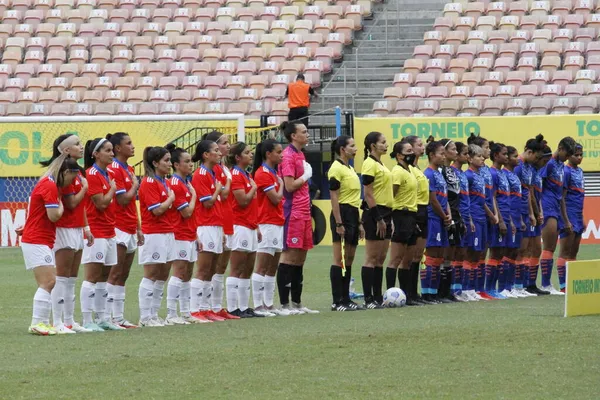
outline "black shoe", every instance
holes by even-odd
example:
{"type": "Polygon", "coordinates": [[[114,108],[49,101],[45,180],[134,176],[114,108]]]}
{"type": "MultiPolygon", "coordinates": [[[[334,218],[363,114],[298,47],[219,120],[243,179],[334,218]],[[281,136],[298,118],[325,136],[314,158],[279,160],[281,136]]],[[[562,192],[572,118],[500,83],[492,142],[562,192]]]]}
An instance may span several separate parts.
{"type": "Polygon", "coordinates": [[[528,286],[526,289],[527,292],[532,293],[538,295],[547,295],[551,294],[549,292],[538,288],[537,286],[533,285],[532,286],[528,286]]]}
{"type": "Polygon", "coordinates": [[[253,309],[249,308],[247,309],[241,313],[240,318],[253,318],[257,317],[261,318],[265,317],[264,315],[260,315],[255,313],[253,309]]]}
{"type": "Polygon", "coordinates": [[[452,302],[454,303],[455,302],[460,302],[462,301],[458,300],[454,294],[451,294],[446,297],[446,298],[452,302]]]}
{"type": "Polygon", "coordinates": [[[370,302],[364,304],[364,308],[369,310],[374,309],[383,309],[384,307],[376,301],[374,300],[370,302]]]}
{"type": "Polygon", "coordinates": [[[344,305],[350,309],[350,310],[355,311],[365,310],[365,308],[361,305],[349,300],[349,301],[344,302],[344,305]]]}
{"type": "Polygon", "coordinates": [[[345,304],[340,303],[336,304],[332,304],[332,311],[337,311],[342,312],[349,311],[353,311],[355,310],[350,308],[345,304]]]}
{"type": "Polygon", "coordinates": [[[406,306],[424,306],[425,304],[419,301],[409,298],[406,301],[406,306]]]}
{"type": "Polygon", "coordinates": [[[450,304],[454,302],[446,297],[440,296],[435,296],[434,298],[438,303],[445,304],[450,304]]]}
{"type": "Polygon", "coordinates": [[[229,314],[234,316],[242,318],[242,312],[238,309],[235,310],[231,312],[229,312],[229,314]]]}
{"type": "Polygon", "coordinates": [[[437,302],[433,296],[429,294],[424,294],[422,297],[422,301],[426,304],[431,305],[439,304],[441,303],[437,302]]]}

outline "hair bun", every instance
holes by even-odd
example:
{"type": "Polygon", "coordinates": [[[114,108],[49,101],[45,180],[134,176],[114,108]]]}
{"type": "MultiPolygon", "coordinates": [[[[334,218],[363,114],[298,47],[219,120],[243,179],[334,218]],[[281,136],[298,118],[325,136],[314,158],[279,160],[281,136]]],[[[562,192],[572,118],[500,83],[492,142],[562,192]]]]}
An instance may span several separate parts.
{"type": "Polygon", "coordinates": [[[537,136],[536,134],[535,140],[540,143],[543,143],[544,141],[544,136],[542,134],[538,134],[537,136]]]}
{"type": "Polygon", "coordinates": [[[113,135],[112,133],[108,133],[105,137],[105,139],[110,140],[113,135]]]}
{"type": "Polygon", "coordinates": [[[164,147],[170,152],[172,152],[177,148],[175,144],[173,143],[169,143],[164,147]]]}

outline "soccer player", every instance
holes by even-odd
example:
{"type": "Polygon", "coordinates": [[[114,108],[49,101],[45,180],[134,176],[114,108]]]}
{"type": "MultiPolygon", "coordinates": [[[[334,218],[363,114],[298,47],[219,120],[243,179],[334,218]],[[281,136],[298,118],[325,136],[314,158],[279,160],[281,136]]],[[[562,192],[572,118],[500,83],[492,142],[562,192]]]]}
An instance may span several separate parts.
{"type": "Polygon", "coordinates": [[[220,211],[220,194],[223,187],[220,180],[216,178],[215,167],[221,160],[221,155],[218,144],[213,141],[201,140],[197,146],[191,161],[201,162],[200,167],[193,173],[192,185],[202,206],[196,208],[195,213],[197,233],[200,244],[200,252],[198,256],[196,273],[191,282],[191,289],[190,308],[194,317],[212,321],[225,321],[225,319],[217,315],[211,308],[212,278],[215,272],[217,263],[220,255],[223,251],[224,236],[223,231],[223,218],[220,211]]]}
{"type": "Polygon", "coordinates": [[[16,233],[22,234],[21,243],[26,270],[33,270],[38,287],[33,300],[33,312],[31,325],[28,330],[30,334],[45,336],[68,332],[64,330],[58,330],[50,325],[51,300],[52,296],[64,296],[64,291],[54,294],[56,278],[55,267],[55,258],[52,249],[56,239],[56,229],[55,224],[62,216],[65,210],[60,195],[61,191],[70,186],[79,174],[80,169],[75,159],[69,157],[67,153],[63,152],[53,160],[48,169],[35,186],[30,196],[27,219],[24,228],[16,233]]]}
{"type": "Polygon", "coordinates": [[[97,138],[86,143],[84,154],[84,162],[88,184],[88,191],[86,195],[86,212],[91,232],[94,237],[94,245],[84,247],[82,259],[85,272],[85,277],[80,290],[80,301],[84,327],[98,332],[106,330],[123,330],[124,328],[113,323],[107,311],[107,282],[112,266],[117,265],[117,255],[115,225],[115,211],[112,202],[117,189],[113,171],[109,168],[112,164],[114,155],[112,143],[104,138],[97,138]],[[92,320],[92,312],[96,313],[96,321],[92,320]]]}
{"type": "Polygon", "coordinates": [[[426,148],[426,154],[429,160],[429,166],[425,169],[424,174],[429,181],[430,203],[428,207],[428,236],[426,246],[426,252],[425,269],[421,271],[421,284],[424,300],[436,303],[449,302],[446,298],[446,301],[438,300],[438,292],[440,272],[440,268],[443,258],[445,249],[449,247],[448,238],[448,229],[453,223],[450,208],[448,204],[448,195],[446,182],[439,169],[445,164],[445,154],[444,145],[438,141],[431,141],[426,148]]]}
{"type": "MultiPolygon", "coordinates": [[[[88,187],[87,181],[80,172],[69,186],[61,190],[64,209],[63,215],[56,223],[56,241],[53,248],[56,264],[56,283],[52,295],[53,324],[56,330],[61,333],[83,333],[91,331],[74,322],[75,287],[84,244],[84,234],[87,239],[88,246],[93,243],[93,237],[89,229],[85,212],[85,204],[84,200],[88,187]]],[[[81,159],[83,155],[83,147],[78,136],[71,134],[60,135],[54,142],[52,159],[41,162],[42,166],[48,167],[59,157],[64,154],[75,160],[81,159]]]]}
{"type": "Polygon", "coordinates": [[[136,198],[139,186],[139,182],[132,167],[126,163],[135,153],[135,148],[129,135],[123,132],[117,132],[106,136],[113,146],[114,157],[111,168],[117,188],[113,201],[113,205],[116,218],[117,264],[111,268],[107,284],[108,300],[108,308],[106,312],[112,315],[113,323],[125,328],[136,328],[137,326],[124,318],[125,298],[125,284],[128,278],[137,248],[144,244],[144,237],[142,233],[136,205],[136,198]]]}
{"type": "Polygon", "coordinates": [[[275,291],[276,274],[283,245],[283,228],[285,220],[283,214],[283,180],[277,175],[277,166],[282,162],[283,146],[273,139],[266,139],[258,144],[255,150],[253,173],[255,182],[257,186],[258,216],[258,228],[261,233],[261,239],[258,243],[255,271],[252,276],[252,287],[255,312],[267,311],[272,314],[285,316],[290,315],[289,310],[276,308],[273,303],[275,291]]]}
{"type": "Polygon", "coordinates": [[[283,159],[279,166],[279,174],[283,177],[284,185],[284,215],[285,219],[284,232],[284,249],[278,269],[277,282],[282,308],[286,309],[293,314],[316,314],[318,310],[312,310],[302,305],[301,299],[303,284],[303,268],[308,250],[312,249],[313,245],[311,210],[308,181],[312,176],[312,167],[307,163],[302,149],[309,143],[309,135],[305,125],[295,122],[284,122],[281,127],[286,138],[290,144],[283,152],[283,159]],[[292,306],[288,303],[291,291],[292,306]]]}
{"type": "Polygon", "coordinates": [[[400,141],[395,144],[390,155],[398,164],[391,170],[393,193],[392,218],[394,228],[391,240],[390,257],[386,271],[386,283],[388,289],[396,286],[396,278],[407,297],[406,304],[410,306],[423,306],[421,302],[416,302],[412,295],[414,291],[411,286],[409,262],[403,262],[404,258],[408,258],[407,251],[408,246],[415,246],[417,239],[417,180],[410,170],[415,158],[414,152],[411,145],[406,141],[400,141]]]}
{"type": "Polygon", "coordinates": [[[361,202],[361,186],[359,177],[349,162],[355,158],[357,149],[353,138],[342,134],[332,142],[331,149],[334,160],[331,164],[328,171],[328,178],[331,197],[332,211],[330,217],[330,225],[332,233],[333,251],[334,260],[330,269],[330,277],[333,301],[331,311],[353,311],[363,308],[350,300],[350,286],[352,267],[359,239],[364,239],[364,231],[360,218],[359,210],[361,202]]]}
{"type": "MultiPolygon", "coordinates": [[[[503,173],[503,168],[508,162],[508,150],[505,144],[490,142],[490,157],[493,163],[492,167],[489,169],[492,179],[492,190],[494,194],[496,205],[498,224],[491,225],[491,236],[489,240],[490,254],[486,266],[486,272],[485,293],[492,298],[501,299],[508,299],[497,286],[499,278],[499,274],[504,274],[504,269],[500,267],[506,254],[506,249],[509,235],[513,235],[516,231],[516,227],[512,223],[510,215],[510,188],[507,176],[503,173]]],[[[504,276],[500,279],[504,280],[504,276]]]]}
{"type": "Polygon", "coordinates": [[[144,245],[140,247],[139,264],[143,266],[144,272],[138,292],[140,315],[139,327],[160,327],[166,324],[158,315],[162,300],[165,282],[169,276],[170,263],[175,259],[175,242],[173,221],[169,214],[169,210],[173,207],[182,207],[184,203],[175,205],[176,193],[171,189],[167,176],[171,169],[171,155],[168,150],[163,147],[145,147],[143,155],[144,176],[139,189],[139,199],[141,214],[141,224],[144,237],[144,245]]]}
{"type": "MultiPolygon", "coordinates": [[[[583,149],[580,144],[576,144],[574,154],[568,158],[568,162],[565,166],[564,171],[564,178],[565,202],[568,220],[572,225],[571,233],[567,233],[564,229],[560,234],[560,247],[559,264],[562,258],[565,262],[576,260],[580,245],[581,237],[586,228],[583,218],[583,214],[585,191],[585,183],[583,171],[579,166],[583,158],[583,149]]],[[[566,288],[561,286],[560,290],[564,293],[566,288]]]]}
{"type": "Polygon", "coordinates": [[[203,323],[209,321],[192,317],[190,310],[190,283],[194,264],[197,260],[199,245],[196,232],[197,228],[194,213],[197,201],[197,195],[189,181],[193,172],[194,166],[190,154],[183,149],[177,147],[173,143],[165,146],[169,152],[174,173],[169,181],[169,185],[175,196],[174,202],[168,212],[174,231],[174,245],[172,269],[172,274],[167,285],[167,317],[164,325],[185,325],[193,323],[203,323]],[[177,314],[177,306],[178,302],[181,316],[177,314]]]}
{"type": "Polygon", "coordinates": [[[364,159],[362,167],[362,181],[364,188],[364,196],[362,220],[365,232],[366,245],[365,250],[365,262],[361,271],[365,305],[366,309],[381,309],[383,300],[382,290],[383,272],[383,267],[392,234],[392,218],[393,192],[392,175],[388,168],[382,163],[381,158],[387,151],[388,147],[385,136],[379,132],[371,132],[364,138],[364,159]]]}
{"type": "MultiPolygon", "coordinates": [[[[552,285],[551,280],[553,265],[553,258],[556,247],[559,232],[564,229],[565,233],[570,234],[572,230],[572,226],[568,218],[563,192],[564,162],[575,153],[576,141],[570,137],[565,137],[559,142],[557,150],[545,167],[541,169],[540,174],[543,180],[542,195],[541,200],[544,219],[542,227],[542,235],[543,249],[540,262],[542,273],[542,289],[553,295],[565,295],[560,291],[556,290],[552,285]]],[[[566,267],[565,260],[561,259],[557,266],[558,275],[560,288],[564,288],[566,280],[566,267]]]]}
{"type": "Polygon", "coordinates": [[[229,262],[232,248],[233,230],[233,223],[232,200],[230,197],[232,174],[225,162],[230,152],[230,144],[228,136],[218,131],[212,131],[203,137],[204,140],[208,140],[217,143],[221,156],[221,161],[214,166],[215,178],[219,180],[222,186],[221,192],[219,196],[220,200],[217,205],[220,213],[223,219],[223,231],[225,239],[222,253],[219,257],[215,272],[211,280],[211,286],[212,290],[211,299],[211,307],[214,313],[224,319],[240,319],[230,314],[222,307],[225,280],[224,276],[229,262]]]}

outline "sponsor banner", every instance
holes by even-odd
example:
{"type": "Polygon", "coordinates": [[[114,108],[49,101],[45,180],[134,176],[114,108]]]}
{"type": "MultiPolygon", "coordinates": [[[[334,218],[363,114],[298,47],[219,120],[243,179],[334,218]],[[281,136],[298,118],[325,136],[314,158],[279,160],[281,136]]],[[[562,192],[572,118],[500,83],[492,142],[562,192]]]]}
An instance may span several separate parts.
{"type": "Polygon", "coordinates": [[[565,317],[584,315],[600,314],[600,260],[589,260],[587,261],[573,261],[567,263],[567,273],[566,277],[567,287],[565,301],[565,317]]]}
{"type": "MultiPolygon", "coordinates": [[[[420,137],[425,141],[431,134],[437,139],[449,138],[458,141],[466,141],[471,132],[483,136],[487,139],[516,147],[520,151],[524,146],[526,141],[539,133],[543,134],[552,149],[555,150],[558,143],[564,136],[571,136],[584,146],[584,159],[581,167],[587,172],[600,171],[600,118],[596,115],[543,115],[545,116],[501,117],[453,117],[409,118],[354,118],[354,134],[358,149],[355,166],[359,172],[362,164],[364,137],[371,131],[380,131],[386,136],[390,153],[394,143],[406,136],[415,135],[420,137]]],[[[387,156],[382,159],[390,168],[395,162],[387,156]]],[[[426,159],[422,159],[422,165],[426,164],[426,159]]]]}

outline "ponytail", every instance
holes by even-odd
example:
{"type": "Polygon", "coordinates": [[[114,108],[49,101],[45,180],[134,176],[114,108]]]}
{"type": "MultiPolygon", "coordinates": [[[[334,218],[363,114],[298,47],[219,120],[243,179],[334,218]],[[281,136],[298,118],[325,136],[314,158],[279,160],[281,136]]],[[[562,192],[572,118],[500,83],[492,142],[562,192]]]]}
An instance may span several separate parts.
{"type": "Polygon", "coordinates": [[[109,141],[104,138],[97,138],[95,139],[87,141],[84,150],[84,167],[86,170],[91,167],[92,167],[95,162],[95,157],[94,159],[93,153],[101,150],[104,145],[109,141]]]}
{"type": "Polygon", "coordinates": [[[155,168],[153,164],[155,162],[159,162],[168,152],[166,148],[162,147],[154,146],[156,147],[149,146],[144,149],[143,156],[143,162],[144,172],[145,176],[150,177],[155,177],[155,168]]]}
{"type": "Polygon", "coordinates": [[[236,157],[241,155],[248,145],[246,143],[242,142],[236,142],[231,148],[228,156],[227,157],[227,162],[230,167],[237,165],[237,161],[236,157]]]}
{"type": "Polygon", "coordinates": [[[276,140],[272,139],[266,139],[259,143],[258,144],[255,149],[254,160],[252,171],[254,173],[259,169],[261,165],[265,162],[267,153],[274,151],[275,147],[279,144],[276,140]]]}
{"type": "Polygon", "coordinates": [[[204,153],[209,152],[213,144],[216,144],[216,142],[209,140],[203,139],[205,140],[202,140],[197,144],[195,152],[192,156],[192,161],[195,162],[199,162],[203,163],[204,161],[204,153]]]}
{"type": "Polygon", "coordinates": [[[372,145],[377,143],[383,135],[381,132],[374,131],[367,134],[364,140],[364,159],[368,158],[369,155],[371,151],[371,147],[372,145]]]}

